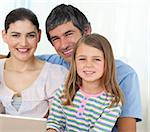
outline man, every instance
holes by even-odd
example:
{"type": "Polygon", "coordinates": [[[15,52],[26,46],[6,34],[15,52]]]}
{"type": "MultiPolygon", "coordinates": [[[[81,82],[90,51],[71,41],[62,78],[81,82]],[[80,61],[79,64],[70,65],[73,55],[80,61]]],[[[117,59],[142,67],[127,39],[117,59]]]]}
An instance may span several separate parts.
{"type": "MultiPolygon", "coordinates": [[[[83,35],[86,35],[91,33],[91,27],[85,15],[79,10],[71,5],[68,5],[63,4],[56,6],[51,12],[46,21],[46,32],[48,39],[54,47],[57,52],[60,55],[43,55],[38,57],[41,58],[41,59],[52,63],[56,63],[64,66],[68,69],[70,67],[70,63],[73,50],[76,43],[83,35]]],[[[129,66],[121,61],[117,60],[116,61],[117,79],[120,86],[121,87],[125,97],[125,100],[124,105],[122,109],[122,113],[115,126],[113,130],[113,131],[117,131],[117,129],[121,132],[135,132],[136,130],[136,123],[137,121],[141,121],[141,110],[139,84],[137,75],[133,69],[129,66]]]]}

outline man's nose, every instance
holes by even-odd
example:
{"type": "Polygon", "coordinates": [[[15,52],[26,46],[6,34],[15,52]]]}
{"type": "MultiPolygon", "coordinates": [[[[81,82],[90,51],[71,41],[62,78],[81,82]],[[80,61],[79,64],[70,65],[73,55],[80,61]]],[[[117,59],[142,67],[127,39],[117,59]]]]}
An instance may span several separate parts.
{"type": "Polygon", "coordinates": [[[61,40],[61,48],[64,49],[67,47],[68,40],[64,37],[62,37],[61,40]]]}

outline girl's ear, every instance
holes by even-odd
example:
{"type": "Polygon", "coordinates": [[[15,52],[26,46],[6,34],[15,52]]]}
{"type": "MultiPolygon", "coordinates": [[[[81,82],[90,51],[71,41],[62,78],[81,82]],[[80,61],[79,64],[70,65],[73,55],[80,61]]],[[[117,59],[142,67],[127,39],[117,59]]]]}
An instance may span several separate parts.
{"type": "Polygon", "coordinates": [[[5,30],[2,30],[2,37],[4,42],[7,43],[7,34],[5,30]]]}
{"type": "Polygon", "coordinates": [[[84,24],[84,28],[83,35],[87,35],[91,34],[92,30],[90,23],[89,23],[85,25],[84,24]]]}

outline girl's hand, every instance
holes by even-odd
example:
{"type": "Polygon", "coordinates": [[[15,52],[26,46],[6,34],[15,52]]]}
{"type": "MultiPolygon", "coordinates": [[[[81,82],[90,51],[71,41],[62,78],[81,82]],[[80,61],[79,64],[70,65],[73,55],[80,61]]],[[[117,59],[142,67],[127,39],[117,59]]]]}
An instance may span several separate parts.
{"type": "Polygon", "coordinates": [[[58,132],[54,129],[48,129],[47,132],[58,132]]]}

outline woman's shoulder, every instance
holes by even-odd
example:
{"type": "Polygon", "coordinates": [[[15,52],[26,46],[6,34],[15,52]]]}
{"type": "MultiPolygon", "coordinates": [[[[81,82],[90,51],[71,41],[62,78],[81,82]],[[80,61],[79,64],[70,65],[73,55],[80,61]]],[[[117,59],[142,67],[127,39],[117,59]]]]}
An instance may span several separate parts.
{"type": "Polygon", "coordinates": [[[56,73],[60,72],[67,73],[68,71],[65,67],[58,64],[54,64],[47,62],[45,62],[45,65],[50,72],[56,73]]]}
{"type": "Polygon", "coordinates": [[[5,64],[6,58],[1,58],[0,61],[0,66],[3,66],[5,64]]]}

